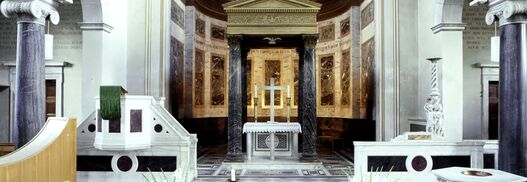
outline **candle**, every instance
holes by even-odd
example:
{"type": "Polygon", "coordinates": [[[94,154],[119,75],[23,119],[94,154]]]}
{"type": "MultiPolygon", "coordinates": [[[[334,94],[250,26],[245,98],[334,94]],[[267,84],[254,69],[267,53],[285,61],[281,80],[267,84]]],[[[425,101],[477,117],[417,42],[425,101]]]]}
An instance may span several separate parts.
{"type": "Polygon", "coordinates": [[[291,86],[287,85],[287,97],[290,98],[290,87],[291,86]]]}
{"type": "Polygon", "coordinates": [[[236,181],[235,174],[235,169],[231,169],[231,177],[230,181],[236,181]]]}
{"type": "Polygon", "coordinates": [[[258,94],[256,93],[258,93],[257,90],[257,86],[255,83],[254,88],[254,98],[258,98],[258,94]]]}

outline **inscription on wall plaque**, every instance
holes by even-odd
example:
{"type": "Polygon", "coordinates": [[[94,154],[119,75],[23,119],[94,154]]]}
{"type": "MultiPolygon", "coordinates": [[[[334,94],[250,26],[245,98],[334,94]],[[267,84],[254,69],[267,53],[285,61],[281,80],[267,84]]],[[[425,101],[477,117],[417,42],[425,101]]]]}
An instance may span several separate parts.
{"type": "Polygon", "coordinates": [[[224,105],[225,101],[225,83],[226,79],[225,74],[226,76],[225,65],[225,58],[224,56],[216,55],[213,54],[211,57],[211,86],[210,84],[211,92],[211,105],[224,105]]]}
{"type": "MultiPolygon", "coordinates": [[[[482,6],[472,7],[465,5],[463,12],[463,23],[466,23],[465,31],[463,31],[463,45],[465,50],[469,50],[464,53],[469,55],[467,56],[474,60],[489,60],[490,54],[490,39],[494,34],[494,26],[490,26],[485,23],[485,17],[488,10],[488,6],[482,6]]],[[[499,31],[495,34],[499,36],[500,32],[499,31]]]]}

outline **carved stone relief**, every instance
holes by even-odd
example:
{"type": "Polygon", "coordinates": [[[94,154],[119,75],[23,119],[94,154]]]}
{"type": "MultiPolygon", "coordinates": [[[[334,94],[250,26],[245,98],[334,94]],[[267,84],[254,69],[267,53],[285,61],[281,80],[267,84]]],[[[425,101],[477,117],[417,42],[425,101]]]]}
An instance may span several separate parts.
{"type": "Polygon", "coordinates": [[[360,111],[361,118],[366,118],[367,111],[371,105],[374,97],[373,93],[374,89],[373,79],[374,59],[375,59],[374,48],[374,39],[373,37],[361,45],[361,98],[361,105],[360,103],[361,113],[360,111]]]}
{"type": "Polygon", "coordinates": [[[214,39],[220,40],[224,41],[226,39],[226,35],[225,28],[223,27],[218,26],[214,25],[211,25],[211,37],[214,39]]]}
{"type": "Polygon", "coordinates": [[[320,88],[321,92],[320,101],[320,105],[325,106],[335,105],[334,104],[334,85],[335,81],[334,76],[334,56],[332,55],[325,55],[320,58],[320,62],[319,66],[320,72],[320,88]]]}
{"type": "Polygon", "coordinates": [[[224,105],[225,101],[226,81],[225,58],[225,56],[217,55],[212,54],[211,59],[211,68],[210,66],[211,72],[211,83],[210,87],[211,91],[210,90],[211,98],[211,105],[215,105],[216,106],[220,105],[224,105]]]}
{"type": "Polygon", "coordinates": [[[204,103],[204,84],[205,64],[204,51],[197,49],[195,49],[194,76],[194,105],[197,106],[202,106],[204,103]]]}
{"type": "Polygon", "coordinates": [[[184,10],[177,5],[178,4],[173,1],[171,1],[171,19],[174,23],[182,28],[184,28],[184,10]]]}
{"type": "Polygon", "coordinates": [[[319,38],[320,42],[322,42],[331,41],[335,39],[335,24],[331,24],[319,28],[319,38]]]}
{"type": "Polygon", "coordinates": [[[205,21],[199,18],[196,18],[195,25],[195,31],[196,35],[200,35],[199,36],[204,38],[205,36],[205,21]]]}
{"type": "Polygon", "coordinates": [[[341,37],[343,37],[349,34],[350,32],[350,17],[349,17],[345,19],[340,22],[340,27],[341,37]]]}
{"type": "Polygon", "coordinates": [[[373,1],[365,7],[361,12],[361,29],[365,28],[368,25],[372,22],[373,22],[374,18],[374,3],[373,1]]]}
{"type": "Polygon", "coordinates": [[[341,105],[345,106],[350,105],[351,98],[350,97],[351,77],[350,55],[350,51],[347,51],[342,53],[341,62],[341,74],[340,78],[341,84],[341,105]]]}

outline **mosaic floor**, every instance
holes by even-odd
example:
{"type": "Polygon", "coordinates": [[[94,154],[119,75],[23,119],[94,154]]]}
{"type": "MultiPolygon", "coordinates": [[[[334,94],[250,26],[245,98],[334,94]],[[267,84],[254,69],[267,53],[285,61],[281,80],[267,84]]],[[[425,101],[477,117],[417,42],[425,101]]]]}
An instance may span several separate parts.
{"type": "MultiPolygon", "coordinates": [[[[236,176],[240,179],[237,181],[324,181],[348,181],[346,173],[351,173],[353,170],[353,164],[350,160],[351,153],[347,150],[334,151],[324,148],[320,148],[318,150],[320,162],[312,167],[302,167],[302,165],[296,165],[299,166],[292,169],[279,165],[285,161],[282,161],[278,158],[270,164],[267,164],[271,161],[266,161],[266,164],[262,164],[260,169],[258,165],[253,165],[244,169],[236,170],[236,176]],[[272,166],[276,164],[276,168],[272,166]]],[[[226,181],[230,175],[231,167],[226,164],[222,164],[225,156],[225,146],[215,148],[206,149],[202,149],[206,151],[198,158],[198,179],[195,181],[226,181]]]]}

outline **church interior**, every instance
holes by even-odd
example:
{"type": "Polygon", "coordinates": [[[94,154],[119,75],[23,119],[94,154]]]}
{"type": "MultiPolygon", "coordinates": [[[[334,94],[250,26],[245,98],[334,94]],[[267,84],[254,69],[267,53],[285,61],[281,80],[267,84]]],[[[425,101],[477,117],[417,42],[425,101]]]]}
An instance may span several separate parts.
{"type": "Polygon", "coordinates": [[[0,155],[0,181],[350,181],[527,181],[527,70],[527,1],[522,0],[177,0],[0,0],[0,155]]]}

